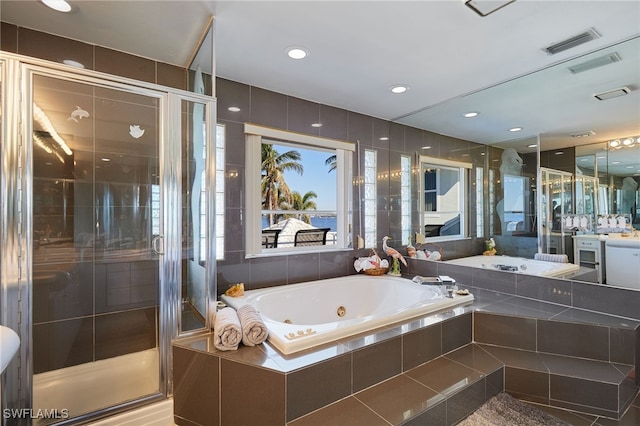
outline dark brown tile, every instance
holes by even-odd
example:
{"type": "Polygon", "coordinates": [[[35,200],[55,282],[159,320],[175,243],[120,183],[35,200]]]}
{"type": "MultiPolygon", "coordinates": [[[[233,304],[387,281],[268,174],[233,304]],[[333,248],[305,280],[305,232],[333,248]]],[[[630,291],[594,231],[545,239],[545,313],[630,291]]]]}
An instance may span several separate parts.
{"type": "Polygon", "coordinates": [[[482,373],[485,374],[489,374],[502,368],[504,364],[484,350],[480,347],[474,344],[470,344],[447,354],[446,358],[450,359],[482,373]]]}
{"type": "Polygon", "coordinates": [[[319,130],[319,135],[323,137],[341,140],[347,140],[348,136],[348,113],[346,110],[321,104],[320,107],[320,120],[323,125],[319,130]]]}
{"type": "Polygon", "coordinates": [[[157,308],[144,308],[95,316],[95,353],[96,359],[103,359],[134,352],[155,348],[157,344],[157,308]]]}
{"type": "Polygon", "coordinates": [[[589,415],[584,413],[580,413],[558,408],[539,404],[530,403],[531,405],[540,410],[548,413],[559,419],[564,421],[568,423],[573,426],[589,426],[596,425],[595,421],[598,416],[589,415]]]}
{"type": "MultiPolygon", "coordinates": [[[[308,415],[287,423],[287,426],[317,426],[338,425],[361,426],[388,426],[388,423],[375,413],[364,405],[354,397],[348,397],[336,403],[323,408],[308,415]]],[[[253,423],[254,424],[268,424],[264,422],[253,423]]]]}
{"type": "Polygon", "coordinates": [[[577,324],[554,321],[538,320],[538,351],[543,352],[601,360],[609,361],[609,328],[605,327],[583,324],[577,324]]]}
{"type": "Polygon", "coordinates": [[[286,379],[287,399],[287,420],[292,420],[347,396],[351,394],[351,354],[346,354],[320,363],[314,364],[306,368],[299,369],[287,375],[286,379]]]}
{"type": "Polygon", "coordinates": [[[186,69],[174,65],[158,62],[157,63],[157,84],[182,90],[187,90],[186,75],[186,69]]]}
{"type": "Polygon", "coordinates": [[[154,61],[122,52],[121,52],[97,46],[95,48],[95,70],[110,74],[152,83],[156,83],[156,64],[154,61]]]}
{"type": "Polygon", "coordinates": [[[13,53],[17,53],[18,49],[17,38],[18,40],[18,27],[12,24],[4,22],[0,22],[0,50],[7,52],[13,53]]]}
{"type": "Polygon", "coordinates": [[[356,394],[355,397],[390,423],[393,424],[399,424],[404,420],[418,415],[423,411],[434,406],[444,399],[442,395],[427,387],[404,375],[399,375],[356,394]]]}
{"type": "Polygon", "coordinates": [[[440,324],[436,324],[402,335],[403,349],[403,371],[406,371],[435,358],[442,354],[441,343],[442,336],[440,324]]]}
{"type": "Polygon", "coordinates": [[[516,273],[497,271],[492,271],[479,268],[473,268],[473,286],[482,288],[488,290],[496,291],[508,294],[516,294],[516,273]]]}
{"type": "Polygon", "coordinates": [[[632,365],[636,363],[636,344],[638,344],[637,332],[635,330],[621,329],[610,327],[610,351],[611,362],[618,363],[628,364],[632,365]]]}
{"type": "MultiPolygon", "coordinates": [[[[216,83],[217,106],[218,114],[218,120],[242,123],[250,121],[251,112],[250,103],[250,86],[225,79],[217,78],[216,83]],[[229,107],[239,108],[239,111],[229,111],[229,107]]],[[[244,143],[228,144],[225,146],[231,148],[235,146],[244,150],[244,143]]],[[[229,161],[229,157],[227,154],[227,161],[233,164],[242,164],[234,161],[229,161]]],[[[242,135],[242,142],[244,142],[244,135],[242,135]]]]}
{"type": "Polygon", "coordinates": [[[288,284],[310,281],[319,279],[319,253],[309,253],[311,254],[289,255],[288,259],[287,282],[288,284]]]}
{"type": "MultiPolygon", "coordinates": [[[[577,378],[550,374],[550,398],[555,401],[562,401],[585,407],[592,407],[613,412],[618,412],[618,386],[610,383],[603,383],[577,378]]],[[[585,408],[583,412],[591,412],[585,408]]]]}
{"type": "Polygon", "coordinates": [[[505,391],[519,399],[545,404],[549,404],[549,374],[540,372],[511,367],[505,367],[505,391]]]}
{"type": "Polygon", "coordinates": [[[313,127],[312,124],[317,123],[323,124],[320,119],[320,105],[317,103],[289,96],[287,99],[287,129],[291,131],[318,136],[320,127],[313,127]]]}
{"type": "Polygon", "coordinates": [[[631,406],[624,414],[619,420],[615,420],[601,417],[593,424],[597,426],[636,426],[640,425],[640,407],[636,406],[631,406]]]}
{"type": "Polygon", "coordinates": [[[442,353],[447,353],[470,343],[473,338],[473,318],[472,313],[468,313],[447,320],[442,323],[442,353]]]}
{"type": "Polygon", "coordinates": [[[250,91],[251,107],[250,111],[251,115],[250,122],[261,125],[282,129],[287,129],[287,96],[255,87],[251,87],[250,91]]]}
{"type": "MultiPolygon", "coordinates": [[[[174,414],[193,424],[206,425],[219,425],[220,419],[219,406],[217,402],[219,398],[219,365],[220,361],[218,357],[179,347],[173,346],[174,410],[174,414]]],[[[185,424],[183,421],[177,424],[185,424]]]]}
{"type": "Polygon", "coordinates": [[[283,374],[223,359],[221,359],[220,378],[221,389],[225,390],[221,395],[220,402],[221,412],[220,417],[222,425],[256,425],[260,424],[279,425],[285,424],[285,411],[286,407],[285,392],[286,388],[285,379],[283,374]],[[250,407],[246,404],[250,401],[250,407]]]}
{"type": "Polygon", "coordinates": [[[514,348],[530,350],[536,350],[536,320],[532,319],[522,318],[491,314],[482,312],[474,312],[474,341],[481,343],[485,343],[514,348]]]}
{"type": "Polygon", "coordinates": [[[617,368],[613,365],[607,362],[595,361],[587,359],[576,358],[564,356],[559,356],[543,354],[538,355],[548,368],[550,373],[560,375],[588,379],[600,382],[613,384],[617,385],[621,383],[627,375],[632,370],[631,366],[627,366],[626,370],[622,364],[617,368]]]}
{"type": "Polygon", "coordinates": [[[471,385],[466,387],[451,397],[447,401],[447,425],[454,425],[460,421],[481,406],[486,401],[485,388],[485,381],[483,379],[477,381],[471,385]]]}
{"type": "Polygon", "coordinates": [[[507,348],[484,345],[480,345],[482,349],[486,351],[501,362],[507,366],[530,370],[536,371],[544,373],[548,373],[548,368],[542,361],[540,356],[536,352],[507,348]]]}
{"type": "Polygon", "coordinates": [[[72,319],[36,325],[33,326],[33,368],[35,374],[93,361],[93,318],[86,318],[72,319]]]}
{"type": "Polygon", "coordinates": [[[380,343],[374,344],[357,350],[353,352],[353,392],[359,391],[379,382],[401,373],[402,351],[402,343],[400,337],[395,337],[380,343]]]}
{"type": "Polygon", "coordinates": [[[446,400],[428,409],[421,414],[413,418],[402,424],[404,426],[447,426],[447,405],[446,400]]]}
{"type": "Polygon", "coordinates": [[[485,386],[486,398],[487,400],[492,397],[505,390],[504,377],[504,368],[501,368],[491,373],[485,377],[485,386]]]}
{"type": "Polygon", "coordinates": [[[60,37],[21,27],[18,30],[18,53],[24,55],[60,63],[67,58],[78,62],[84,65],[85,69],[94,69],[94,55],[93,46],[78,41],[60,37]]]}
{"type": "Polygon", "coordinates": [[[461,383],[469,384],[479,380],[483,374],[444,357],[441,357],[406,372],[405,374],[423,384],[436,391],[448,396],[458,391],[461,383]]]}

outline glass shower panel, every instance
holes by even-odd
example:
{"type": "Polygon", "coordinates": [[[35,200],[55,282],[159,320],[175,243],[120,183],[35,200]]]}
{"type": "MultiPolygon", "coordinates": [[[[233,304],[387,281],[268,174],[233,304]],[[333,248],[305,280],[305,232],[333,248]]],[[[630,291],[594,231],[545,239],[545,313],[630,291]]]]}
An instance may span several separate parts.
{"type": "Polygon", "coordinates": [[[35,74],[33,82],[32,160],[33,174],[32,246],[33,344],[33,409],[64,410],[72,418],[160,392],[158,335],[159,297],[159,259],[151,247],[152,238],[161,231],[158,220],[160,216],[159,135],[160,98],[35,74]]]}
{"type": "Polygon", "coordinates": [[[206,104],[185,100],[181,100],[181,108],[183,120],[181,153],[182,163],[182,206],[182,307],[180,323],[180,331],[185,332],[203,328],[206,324],[206,297],[207,293],[206,278],[207,241],[206,236],[207,226],[206,191],[206,162],[207,140],[205,114],[207,109],[206,104]]]}

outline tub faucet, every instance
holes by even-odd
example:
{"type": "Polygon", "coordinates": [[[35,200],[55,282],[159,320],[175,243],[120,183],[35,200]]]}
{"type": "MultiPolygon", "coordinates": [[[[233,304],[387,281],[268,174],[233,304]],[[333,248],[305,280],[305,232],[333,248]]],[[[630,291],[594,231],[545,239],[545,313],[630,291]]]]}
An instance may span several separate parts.
{"type": "Polygon", "coordinates": [[[453,298],[453,293],[455,284],[455,280],[447,276],[429,277],[415,276],[412,281],[422,285],[433,285],[438,286],[440,292],[443,297],[453,298]]]}

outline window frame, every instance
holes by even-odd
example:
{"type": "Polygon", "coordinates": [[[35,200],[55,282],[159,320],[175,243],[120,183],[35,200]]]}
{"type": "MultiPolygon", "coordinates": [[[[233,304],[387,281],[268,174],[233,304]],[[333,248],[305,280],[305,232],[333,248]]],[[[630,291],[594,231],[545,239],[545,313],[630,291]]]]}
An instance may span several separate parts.
{"type": "Polygon", "coordinates": [[[350,226],[351,222],[351,188],[353,153],[355,149],[354,143],[282,130],[246,123],[244,128],[245,138],[246,167],[245,172],[246,208],[245,249],[247,258],[313,252],[344,250],[349,249],[351,242],[350,226]],[[292,146],[299,146],[304,149],[336,150],[336,219],[337,237],[335,245],[292,247],[262,248],[262,238],[261,234],[262,226],[262,209],[260,185],[261,173],[261,144],[271,142],[292,146]]]}
{"type": "MultiPolygon", "coordinates": [[[[473,166],[471,163],[426,156],[420,156],[419,161],[420,166],[419,195],[420,229],[422,234],[426,223],[425,199],[425,190],[424,173],[426,168],[433,167],[443,168],[449,170],[456,170],[458,174],[458,180],[459,188],[457,196],[458,208],[460,216],[460,232],[454,235],[425,237],[427,242],[433,242],[464,239],[469,238],[468,231],[468,220],[469,210],[467,190],[470,171],[473,166]]],[[[436,194],[439,194],[439,190],[440,180],[438,175],[436,181],[436,194]]],[[[436,208],[435,212],[439,212],[436,208]]]]}

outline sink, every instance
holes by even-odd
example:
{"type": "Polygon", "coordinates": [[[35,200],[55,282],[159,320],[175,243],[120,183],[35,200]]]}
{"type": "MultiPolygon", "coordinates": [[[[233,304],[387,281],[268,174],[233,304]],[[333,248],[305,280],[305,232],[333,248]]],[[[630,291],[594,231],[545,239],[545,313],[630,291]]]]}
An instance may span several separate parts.
{"type": "Polygon", "coordinates": [[[4,326],[0,326],[0,373],[2,373],[13,358],[17,351],[20,343],[18,335],[11,329],[4,326]]]}

